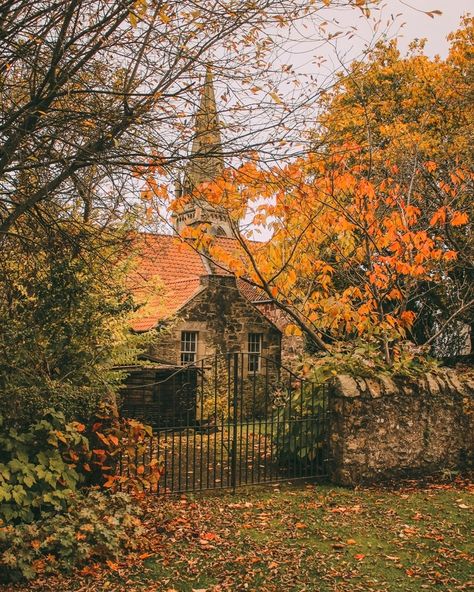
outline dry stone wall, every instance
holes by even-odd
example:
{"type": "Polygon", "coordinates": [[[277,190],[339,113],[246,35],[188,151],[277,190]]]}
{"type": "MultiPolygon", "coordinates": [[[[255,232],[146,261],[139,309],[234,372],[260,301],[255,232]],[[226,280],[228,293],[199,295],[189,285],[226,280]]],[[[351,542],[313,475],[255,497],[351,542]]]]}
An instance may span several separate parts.
{"type": "Polygon", "coordinates": [[[330,450],[332,482],[348,486],[400,477],[409,477],[468,466],[473,463],[474,439],[474,375],[448,369],[416,379],[382,377],[378,379],[356,378],[346,375],[337,376],[330,385],[330,450]]]}

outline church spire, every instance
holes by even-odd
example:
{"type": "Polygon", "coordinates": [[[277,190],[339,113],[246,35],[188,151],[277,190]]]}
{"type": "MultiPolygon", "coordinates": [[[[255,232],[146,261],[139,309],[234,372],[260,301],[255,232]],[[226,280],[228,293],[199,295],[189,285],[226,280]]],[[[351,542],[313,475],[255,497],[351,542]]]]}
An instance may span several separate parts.
{"type": "Polygon", "coordinates": [[[191,148],[190,161],[184,173],[183,179],[178,181],[176,188],[176,196],[189,195],[194,192],[194,196],[184,207],[182,211],[176,212],[173,216],[173,220],[176,231],[180,232],[184,226],[197,226],[203,224],[209,225],[211,233],[221,236],[234,237],[230,219],[226,211],[222,208],[206,202],[204,198],[196,197],[196,190],[200,184],[214,180],[221,175],[224,169],[224,160],[222,152],[222,142],[211,67],[207,66],[198,109],[196,114],[194,127],[195,133],[191,148]]]}
{"type": "Polygon", "coordinates": [[[192,145],[191,159],[186,176],[186,189],[191,190],[197,187],[202,182],[212,181],[222,173],[224,166],[222,151],[222,142],[214,89],[212,70],[209,64],[206,69],[205,80],[198,109],[195,120],[195,134],[192,145]]]}

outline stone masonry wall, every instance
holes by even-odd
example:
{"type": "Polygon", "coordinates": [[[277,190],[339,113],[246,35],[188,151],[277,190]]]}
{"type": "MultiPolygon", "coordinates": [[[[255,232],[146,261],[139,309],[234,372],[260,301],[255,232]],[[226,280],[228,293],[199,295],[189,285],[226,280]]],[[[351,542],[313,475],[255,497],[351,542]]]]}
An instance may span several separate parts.
{"type": "Polygon", "coordinates": [[[235,352],[246,352],[248,348],[248,333],[259,333],[263,334],[262,355],[273,360],[278,364],[280,360],[281,344],[281,332],[238,291],[234,276],[210,276],[201,277],[203,290],[182,308],[176,320],[172,321],[169,331],[161,336],[154,345],[151,353],[159,359],[179,364],[181,335],[182,331],[198,331],[198,360],[216,354],[235,352]]]}
{"type": "Polygon", "coordinates": [[[293,322],[286,313],[277,307],[274,303],[268,302],[256,302],[255,305],[263,314],[275,324],[282,333],[281,343],[282,359],[283,364],[287,366],[290,361],[296,359],[304,353],[305,346],[304,337],[301,335],[289,335],[285,332],[288,325],[293,324],[293,322]]]}
{"type": "Polygon", "coordinates": [[[330,387],[330,406],[331,416],[330,439],[330,452],[333,482],[349,486],[399,477],[407,477],[432,473],[445,469],[456,469],[473,463],[474,445],[474,375],[447,369],[435,374],[429,374],[417,380],[384,378],[378,379],[365,379],[342,375],[335,378],[330,387]]]}

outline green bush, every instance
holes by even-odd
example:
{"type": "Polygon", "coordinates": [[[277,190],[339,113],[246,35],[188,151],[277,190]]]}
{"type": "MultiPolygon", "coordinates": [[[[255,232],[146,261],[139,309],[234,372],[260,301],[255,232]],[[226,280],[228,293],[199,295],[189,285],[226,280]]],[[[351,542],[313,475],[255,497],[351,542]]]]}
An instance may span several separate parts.
{"type": "Polygon", "coordinates": [[[26,430],[21,432],[13,428],[5,429],[0,415],[0,522],[31,522],[45,512],[61,510],[65,508],[70,494],[75,491],[81,479],[74,460],[79,458],[78,452],[88,450],[88,441],[81,433],[85,427],[75,422],[66,423],[62,414],[49,412],[45,417],[32,425],[26,430]]]}
{"type": "Polygon", "coordinates": [[[62,412],[68,420],[79,418],[86,423],[96,413],[101,403],[111,400],[118,391],[125,375],[117,366],[133,365],[152,339],[153,334],[132,334],[129,330],[134,304],[123,283],[129,259],[118,261],[117,248],[124,238],[123,232],[108,234],[111,244],[103,244],[102,234],[90,228],[64,241],[64,237],[71,229],[58,226],[57,233],[43,237],[41,228],[23,228],[21,241],[10,237],[3,242],[0,262],[0,412],[9,426],[26,428],[51,408],[62,412]],[[38,246],[31,252],[31,243],[38,246]]]}
{"type": "Polygon", "coordinates": [[[279,411],[278,422],[278,428],[275,433],[274,438],[277,459],[281,467],[291,468],[296,467],[303,471],[310,467],[321,467],[325,456],[326,438],[325,428],[326,424],[325,409],[320,388],[313,394],[313,388],[309,386],[300,393],[295,393],[292,398],[291,403],[287,401],[279,411]]]}
{"type": "Polygon", "coordinates": [[[0,572],[4,581],[17,581],[23,579],[31,579],[42,573],[68,572],[73,568],[100,561],[115,560],[125,551],[135,549],[144,533],[140,518],[140,512],[127,495],[120,493],[110,495],[92,490],[88,495],[68,494],[68,512],[44,517],[37,523],[0,527],[0,572]]]}

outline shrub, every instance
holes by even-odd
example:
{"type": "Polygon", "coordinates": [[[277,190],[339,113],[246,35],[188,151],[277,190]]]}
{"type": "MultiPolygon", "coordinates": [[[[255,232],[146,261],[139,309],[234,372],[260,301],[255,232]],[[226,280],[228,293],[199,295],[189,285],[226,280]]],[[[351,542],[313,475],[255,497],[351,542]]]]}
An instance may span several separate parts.
{"type": "Polygon", "coordinates": [[[0,412],[9,426],[26,428],[50,408],[63,412],[67,420],[79,418],[87,423],[103,401],[107,401],[118,392],[125,373],[117,368],[135,364],[154,334],[131,334],[129,328],[134,306],[131,296],[124,287],[124,279],[129,261],[125,256],[119,261],[118,250],[126,235],[122,232],[105,233],[81,226],[81,232],[64,239],[73,228],[58,226],[57,231],[44,236],[42,227],[22,228],[22,240],[11,237],[3,242],[0,262],[0,412]],[[31,244],[38,245],[31,251],[31,244]]]}
{"type": "Polygon", "coordinates": [[[318,389],[314,391],[312,387],[306,387],[302,394],[298,393],[293,396],[291,402],[286,402],[284,406],[279,410],[278,427],[274,436],[274,442],[276,450],[276,457],[280,465],[287,468],[298,467],[303,471],[310,467],[321,467],[324,460],[326,443],[325,426],[326,422],[322,391],[318,389]]]}
{"type": "Polygon", "coordinates": [[[98,418],[89,429],[77,422],[66,423],[63,414],[48,411],[46,416],[21,432],[13,427],[5,429],[0,415],[0,522],[30,522],[40,518],[43,513],[65,510],[71,494],[81,485],[100,485],[115,491],[120,489],[138,491],[154,488],[158,482],[161,472],[159,459],[150,455],[149,439],[152,434],[151,428],[133,420],[118,420],[105,416],[98,418]],[[120,461],[122,474],[117,473],[117,465],[120,461]]]}
{"type": "Polygon", "coordinates": [[[65,508],[70,494],[75,491],[81,480],[81,476],[74,461],[79,459],[79,453],[88,449],[87,439],[81,434],[85,427],[75,422],[66,423],[62,414],[51,412],[22,432],[13,428],[3,429],[3,423],[0,415],[0,520],[7,522],[30,522],[45,512],[61,510],[65,508]]]}
{"type": "Polygon", "coordinates": [[[118,493],[111,495],[92,490],[88,495],[76,494],[68,494],[68,512],[44,517],[34,524],[24,524],[0,528],[0,571],[4,581],[17,581],[23,579],[31,579],[41,573],[67,572],[74,568],[97,561],[116,560],[123,551],[135,549],[144,531],[140,518],[140,512],[127,494],[118,493]]]}
{"type": "Polygon", "coordinates": [[[140,492],[153,489],[157,484],[162,472],[162,464],[157,456],[153,454],[152,428],[134,419],[112,419],[105,413],[101,417],[97,417],[89,432],[90,450],[83,465],[89,473],[89,484],[99,485],[114,491],[129,491],[140,492]]]}

